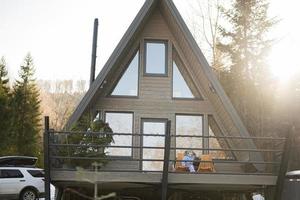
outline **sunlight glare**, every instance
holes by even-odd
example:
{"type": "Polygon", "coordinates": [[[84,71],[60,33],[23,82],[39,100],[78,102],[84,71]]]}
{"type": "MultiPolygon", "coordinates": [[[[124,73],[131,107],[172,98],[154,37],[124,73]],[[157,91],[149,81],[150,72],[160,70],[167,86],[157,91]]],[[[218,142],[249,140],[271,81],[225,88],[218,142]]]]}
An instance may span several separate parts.
{"type": "Polygon", "coordinates": [[[289,42],[283,42],[283,43],[279,45],[275,45],[269,57],[268,61],[271,68],[271,70],[274,76],[280,80],[281,82],[285,82],[289,80],[295,73],[299,71],[299,69],[300,63],[298,58],[297,60],[297,55],[299,51],[299,48],[289,42]]]}

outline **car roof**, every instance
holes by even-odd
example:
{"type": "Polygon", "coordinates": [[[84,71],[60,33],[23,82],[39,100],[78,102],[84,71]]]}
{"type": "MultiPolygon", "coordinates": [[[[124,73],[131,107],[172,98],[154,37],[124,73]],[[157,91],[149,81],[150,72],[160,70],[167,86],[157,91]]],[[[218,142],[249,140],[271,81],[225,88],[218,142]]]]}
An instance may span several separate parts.
{"type": "Polygon", "coordinates": [[[0,167],[4,167],[8,166],[15,167],[31,167],[31,168],[35,167],[35,165],[37,161],[37,157],[21,156],[3,156],[5,157],[0,157],[0,167]]]}
{"type": "Polygon", "coordinates": [[[290,171],[286,173],[286,176],[299,176],[300,174],[300,170],[293,170],[295,171],[290,171]]]}
{"type": "Polygon", "coordinates": [[[40,168],[25,167],[17,167],[3,166],[4,167],[0,167],[0,171],[2,169],[9,169],[24,170],[45,170],[40,168]]]}

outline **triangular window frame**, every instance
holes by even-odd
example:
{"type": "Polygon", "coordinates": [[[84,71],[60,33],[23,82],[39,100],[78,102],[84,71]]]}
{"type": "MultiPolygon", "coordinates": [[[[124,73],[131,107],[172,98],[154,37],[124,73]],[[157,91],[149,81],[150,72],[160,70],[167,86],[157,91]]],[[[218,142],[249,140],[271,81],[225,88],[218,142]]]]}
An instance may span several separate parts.
{"type": "MultiPolygon", "coordinates": [[[[223,135],[224,137],[224,133],[220,126],[213,115],[208,115],[208,133],[209,137],[208,142],[208,148],[211,149],[219,149],[217,148],[224,149],[224,148],[226,149],[230,148],[230,145],[228,140],[222,137],[223,135]],[[219,140],[218,137],[212,127],[211,123],[212,123],[217,127],[215,127],[220,132],[220,136],[219,140]],[[211,143],[213,142],[211,141],[216,141],[219,147],[212,147],[211,143]]],[[[233,152],[231,151],[217,151],[209,150],[209,154],[213,155],[214,160],[215,159],[224,160],[236,160],[236,158],[233,152]],[[213,152],[223,152],[224,156],[222,159],[220,156],[214,156],[213,152]]]]}
{"type": "Polygon", "coordinates": [[[177,63],[173,58],[172,67],[172,98],[177,99],[196,99],[196,97],[187,82],[179,68],[177,63]],[[180,89],[187,89],[191,96],[183,96],[185,95],[179,96],[175,96],[174,89],[175,71],[179,77],[177,79],[179,78],[180,82],[184,84],[183,87],[185,87],[180,89]]]}
{"type": "Polygon", "coordinates": [[[112,88],[112,89],[109,94],[109,96],[114,97],[126,97],[131,98],[131,97],[135,98],[139,96],[139,79],[140,61],[140,53],[139,49],[135,51],[130,59],[126,65],[125,69],[124,70],[121,74],[112,88]],[[125,76],[135,59],[137,59],[136,74],[136,93],[131,95],[132,94],[124,94],[126,93],[120,94],[114,94],[115,91],[118,86],[123,79],[121,79],[125,76]]]}

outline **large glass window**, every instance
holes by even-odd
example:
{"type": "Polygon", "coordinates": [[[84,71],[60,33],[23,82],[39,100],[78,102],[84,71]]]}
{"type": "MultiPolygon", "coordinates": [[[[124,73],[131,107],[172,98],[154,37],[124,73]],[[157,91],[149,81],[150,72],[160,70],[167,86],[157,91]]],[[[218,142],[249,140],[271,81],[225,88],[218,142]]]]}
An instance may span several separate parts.
{"type": "MultiPolygon", "coordinates": [[[[147,134],[162,135],[160,136],[143,136],[143,146],[150,147],[164,147],[164,143],[165,143],[164,139],[166,124],[166,122],[160,120],[151,119],[147,120],[143,120],[143,125],[142,123],[143,128],[142,130],[143,134],[147,134]]],[[[145,148],[144,150],[143,148],[143,159],[148,159],[163,160],[164,158],[164,149],[153,149],[149,148],[149,149],[145,148]]],[[[142,169],[144,170],[157,171],[161,171],[163,168],[163,162],[159,161],[143,161],[142,165],[142,169]]]]}
{"type": "Polygon", "coordinates": [[[128,67],[115,87],[111,95],[118,96],[137,96],[138,94],[138,76],[139,56],[139,52],[137,52],[134,57],[129,64],[128,67]]]}
{"type": "Polygon", "coordinates": [[[146,41],[145,44],[145,74],[154,75],[167,75],[167,42],[163,41],[146,41]]]}
{"type": "Polygon", "coordinates": [[[208,119],[209,127],[209,136],[213,136],[209,138],[209,148],[212,149],[216,149],[216,150],[210,150],[209,153],[215,159],[233,159],[234,157],[232,153],[232,152],[227,151],[227,152],[219,150],[218,151],[217,149],[228,148],[228,146],[227,142],[225,138],[218,138],[218,136],[223,136],[222,132],[212,115],[209,115],[208,119]]]}
{"type": "MultiPolygon", "coordinates": [[[[113,133],[131,133],[132,135],[133,129],[133,113],[126,113],[110,112],[106,112],[106,116],[105,119],[111,129],[112,129],[113,133]]],[[[131,146],[132,144],[132,136],[128,135],[119,135],[121,136],[114,135],[113,137],[114,143],[110,145],[113,146],[131,146]]],[[[130,156],[132,155],[131,148],[109,148],[105,149],[107,150],[109,156],[130,156]]]]}
{"type": "Polygon", "coordinates": [[[183,77],[178,68],[174,60],[173,62],[173,97],[176,98],[194,98],[194,96],[191,91],[183,77]]]}
{"type": "MultiPolygon", "coordinates": [[[[203,134],[203,117],[200,115],[176,115],[176,135],[198,136],[202,136],[203,134]]],[[[182,136],[184,137],[176,137],[176,148],[202,148],[203,146],[203,142],[202,138],[198,137],[186,137],[182,136]]],[[[194,153],[195,151],[197,157],[201,155],[202,154],[202,150],[195,150],[194,153]]],[[[180,153],[184,153],[185,149],[181,150],[177,150],[176,154],[180,153]]]]}

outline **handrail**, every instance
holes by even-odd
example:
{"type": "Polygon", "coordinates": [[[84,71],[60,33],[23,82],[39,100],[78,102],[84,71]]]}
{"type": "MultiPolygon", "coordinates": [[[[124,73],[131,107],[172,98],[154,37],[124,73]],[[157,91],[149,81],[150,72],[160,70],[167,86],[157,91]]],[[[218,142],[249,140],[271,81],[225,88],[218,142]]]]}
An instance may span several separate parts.
{"type": "MultiPolygon", "coordinates": [[[[50,158],[55,159],[69,159],[88,160],[99,160],[118,161],[156,161],[163,162],[166,160],[162,159],[136,159],[132,158],[129,160],[128,158],[114,157],[99,158],[97,157],[89,157],[71,156],[53,156],[50,158]]],[[[221,163],[240,164],[263,164],[280,165],[280,162],[273,162],[255,161],[235,161],[219,159],[216,159],[212,161],[214,162],[215,163],[221,163]]],[[[169,159],[170,162],[190,162],[190,161],[175,159],[169,159]]],[[[203,161],[199,160],[198,162],[205,162],[210,163],[211,161],[203,161]]]]}
{"type": "MultiPolygon", "coordinates": [[[[198,148],[180,147],[172,147],[169,149],[174,150],[194,150],[221,151],[232,151],[251,152],[283,152],[283,150],[269,149],[241,149],[223,148],[198,148]]],[[[109,148],[115,148],[134,149],[138,149],[142,147],[138,146],[128,146],[114,145],[110,146],[104,145],[97,145],[87,144],[89,145],[81,144],[49,144],[49,146],[66,147],[83,147],[88,148],[92,147],[97,148],[97,147],[102,148],[100,147],[109,148]]],[[[147,149],[165,149],[165,147],[144,146],[143,146],[142,148],[147,149]]]]}
{"type": "MultiPolygon", "coordinates": [[[[140,164],[144,162],[163,162],[165,169],[168,162],[168,166],[173,165],[177,162],[187,162],[186,160],[173,158],[177,151],[183,151],[187,150],[207,152],[236,152],[253,154],[254,153],[267,153],[268,155],[272,155],[283,152],[283,149],[265,148],[259,148],[255,149],[247,148],[223,148],[181,147],[176,147],[174,143],[176,138],[208,138],[231,141],[240,140],[240,142],[253,139],[254,140],[269,140],[273,142],[276,141],[286,141],[286,138],[276,137],[253,137],[231,136],[214,136],[192,135],[169,135],[170,140],[169,150],[173,157],[166,159],[155,159],[143,158],[140,152],[143,150],[162,150],[166,151],[166,144],[162,146],[141,146],[137,144],[131,145],[113,145],[115,144],[105,145],[97,144],[90,140],[86,143],[65,143],[68,141],[63,137],[58,137],[64,135],[68,138],[75,134],[81,134],[86,138],[90,137],[93,138],[111,136],[153,137],[157,137],[166,139],[167,134],[156,134],[124,133],[89,132],[75,131],[77,132],[63,131],[59,131],[49,130],[48,133],[50,137],[48,146],[50,150],[49,160],[54,164],[60,165],[60,163],[66,163],[77,160],[114,162],[118,161],[123,162],[136,162],[140,164]],[[87,152],[89,148],[106,150],[106,148],[125,149],[130,149],[136,153],[126,157],[116,157],[112,156],[98,157],[95,151],[95,155],[89,154],[84,155],[86,150],[87,152]],[[62,154],[62,152],[67,152],[71,149],[73,152],[67,156],[62,154]],[[81,154],[76,155],[76,149],[81,154]],[[61,151],[65,149],[66,147],[67,151],[61,151]]],[[[273,156],[273,160],[260,161],[256,160],[237,160],[215,159],[208,161],[194,160],[194,162],[212,162],[215,164],[222,163],[230,165],[253,165],[255,164],[269,166],[273,166],[272,173],[268,173],[265,171],[254,173],[258,175],[267,174],[273,174],[276,170],[276,174],[280,163],[273,156]]],[[[151,172],[151,171],[140,168],[136,170],[130,170],[121,168],[117,171],[123,172],[127,171],[146,172],[151,172]]],[[[218,172],[211,172],[218,174],[238,174],[240,173],[222,171],[218,170],[218,172]]],[[[108,171],[113,172],[117,170],[113,169],[107,169],[103,168],[98,171],[108,171]]],[[[253,174],[251,171],[240,174],[253,174]]],[[[161,169],[153,172],[164,172],[161,169]]],[[[57,166],[52,166],[51,170],[57,168],[57,166]]],[[[173,171],[169,171],[168,173],[173,173],[173,171]]],[[[175,173],[181,173],[180,171],[175,173]]]]}
{"type": "MultiPolygon", "coordinates": [[[[85,132],[79,131],[58,131],[50,130],[50,133],[63,134],[69,135],[76,134],[95,135],[109,135],[128,136],[141,136],[139,137],[146,136],[165,137],[165,134],[150,134],[130,133],[120,133],[100,132],[93,132],[89,131],[85,132]]],[[[260,140],[286,140],[286,138],[280,137],[270,137],[250,136],[246,137],[242,136],[224,136],[198,135],[170,135],[170,137],[182,137],[201,138],[210,138],[223,139],[221,138],[228,139],[246,139],[253,140],[251,139],[260,140]]]]}

